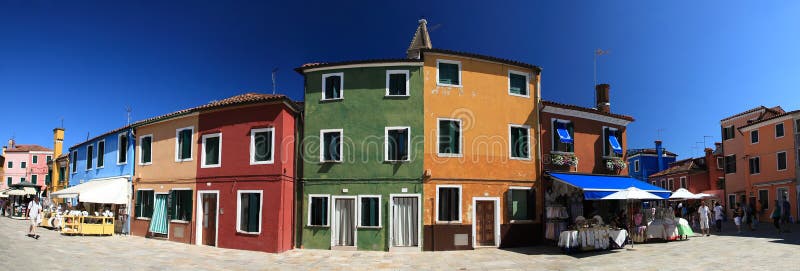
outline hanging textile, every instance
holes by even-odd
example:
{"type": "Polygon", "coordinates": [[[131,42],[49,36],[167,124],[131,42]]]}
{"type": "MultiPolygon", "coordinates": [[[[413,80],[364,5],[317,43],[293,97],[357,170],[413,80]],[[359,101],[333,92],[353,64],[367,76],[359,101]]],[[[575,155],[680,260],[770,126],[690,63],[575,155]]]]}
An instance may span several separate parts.
{"type": "Polygon", "coordinates": [[[393,217],[393,246],[400,247],[411,247],[418,246],[418,225],[419,221],[418,214],[418,205],[417,198],[407,197],[399,197],[394,198],[393,217]]]}
{"type": "Polygon", "coordinates": [[[336,211],[335,209],[337,220],[337,236],[335,245],[340,246],[354,246],[354,200],[350,199],[337,199],[336,202],[336,211]]]}
{"type": "Polygon", "coordinates": [[[156,194],[155,198],[153,215],[151,221],[149,231],[155,233],[164,234],[168,233],[167,229],[168,229],[166,212],[167,212],[166,208],[167,194],[156,194]]]}

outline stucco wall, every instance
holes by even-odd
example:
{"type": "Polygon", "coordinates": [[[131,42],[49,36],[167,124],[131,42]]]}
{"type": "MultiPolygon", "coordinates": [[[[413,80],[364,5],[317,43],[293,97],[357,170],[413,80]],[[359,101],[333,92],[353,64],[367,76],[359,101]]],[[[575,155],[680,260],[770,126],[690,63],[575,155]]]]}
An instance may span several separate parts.
{"type": "Polygon", "coordinates": [[[72,186],[95,179],[122,176],[132,176],[134,168],[134,140],[130,130],[124,130],[119,132],[106,135],[93,140],[70,148],[70,152],[77,151],[78,158],[77,163],[77,170],[70,173],[70,186],[72,186]],[[120,134],[126,134],[128,139],[126,163],[118,164],[118,139],[120,134]],[[98,142],[105,141],[104,146],[103,167],[98,167],[98,142]],[[92,169],[86,170],[87,160],[87,149],[89,145],[93,146],[92,169]]]}
{"type": "Polygon", "coordinates": [[[597,174],[628,175],[629,167],[618,171],[607,169],[603,152],[604,145],[603,138],[603,128],[608,127],[615,128],[622,132],[621,142],[620,142],[623,152],[622,158],[625,157],[627,150],[627,130],[625,126],[616,125],[578,117],[566,116],[543,112],[541,122],[541,139],[544,157],[543,162],[545,170],[564,171],[597,174]],[[568,120],[572,121],[574,129],[574,152],[578,159],[578,167],[557,166],[550,163],[549,155],[553,147],[553,129],[551,124],[554,119],[568,120]]]}

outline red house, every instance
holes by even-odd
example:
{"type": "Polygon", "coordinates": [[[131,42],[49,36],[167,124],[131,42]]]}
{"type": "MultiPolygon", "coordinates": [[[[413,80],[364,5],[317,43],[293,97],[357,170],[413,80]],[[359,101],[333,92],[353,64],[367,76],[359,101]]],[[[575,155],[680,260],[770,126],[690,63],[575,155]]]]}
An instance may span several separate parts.
{"type": "Polygon", "coordinates": [[[701,193],[711,194],[715,199],[720,200],[724,199],[723,196],[722,183],[724,179],[723,172],[722,152],[720,147],[720,143],[716,143],[716,150],[709,148],[705,148],[705,156],[681,160],[671,163],[667,169],[653,174],[648,177],[651,184],[673,191],[683,187],[694,194],[701,193]]]}
{"type": "Polygon", "coordinates": [[[227,248],[273,252],[282,252],[293,248],[294,203],[295,171],[295,148],[300,110],[287,96],[250,93],[229,98],[231,106],[200,112],[198,128],[197,191],[197,218],[195,238],[197,244],[227,248]]]}

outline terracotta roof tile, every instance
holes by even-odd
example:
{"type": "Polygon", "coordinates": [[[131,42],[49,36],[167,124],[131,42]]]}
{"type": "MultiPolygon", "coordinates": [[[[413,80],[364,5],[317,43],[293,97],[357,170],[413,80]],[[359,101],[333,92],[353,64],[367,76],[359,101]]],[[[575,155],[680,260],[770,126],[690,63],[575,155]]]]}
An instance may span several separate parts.
{"type": "Polygon", "coordinates": [[[28,152],[33,151],[52,152],[52,149],[47,148],[39,145],[32,144],[28,145],[22,144],[18,144],[13,148],[9,148],[5,151],[8,152],[28,152]]]}
{"type": "Polygon", "coordinates": [[[308,63],[304,64],[300,67],[296,68],[295,71],[301,74],[303,74],[305,70],[316,68],[330,67],[359,64],[385,63],[400,62],[407,62],[411,63],[416,62],[423,62],[419,59],[413,59],[400,58],[396,59],[377,59],[357,60],[334,62],[320,62],[308,63]]]}
{"type": "Polygon", "coordinates": [[[537,72],[541,72],[541,68],[535,65],[530,64],[514,60],[505,59],[496,57],[478,54],[473,53],[456,51],[452,50],[440,49],[432,48],[434,49],[422,49],[421,51],[424,59],[424,54],[428,52],[433,53],[437,53],[454,55],[474,58],[503,63],[506,64],[533,69],[537,72]]]}
{"type": "Polygon", "coordinates": [[[588,108],[575,105],[565,104],[549,101],[542,100],[543,105],[542,109],[546,106],[561,107],[563,108],[576,110],[585,112],[598,114],[616,118],[631,121],[631,122],[635,120],[634,118],[630,116],[612,113],[606,113],[592,108],[588,108]]]}
{"type": "Polygon", "coordinates": [[[659,172],[650,175],[649,177],[657,177],[675,174],[678,173],[694,172],[703,171],[707,169],[699,160],[705,159],[701,157],[702,158],[690,158],[677,161],[670,164],[669,168],[659,172]]]}
{"type": "Polygon", "coordinates": [[[787,112],[780,114],[774,115],[769,117],[761,118],[755,121],[749,123],[745,125],[739,127],[736,129],[740,130],[743,128],[758,124],[767,121],[774,119],[775,119],[800,112],[800,110],[795,110],[793,111],[787,112]]]}
{"type": "Polygon", "coordinates": [[[280,94],[271,94],[249,93],[234,96],[220,100],[210,102],[210,103],[195,107],[181,110],[155,117],[139,121],[131,125],[132,126],[136,127],[149,124],[155,122],[186,114],[220,108],[227,106],[249,104],[253,103],[277,101],[287,101],[294,111],[299,112],[298,105],[290,100],[287,96],[280,94]]]}
{"type": "MultiPolygon", "coordinates": [[[[647,149],[630,149],[626,152],[628,156],[629,157],[630,157],[637,154],[653,154],[653,155],[657,154],[656,150],[654,148],[651,148],[647,149]]],[[[678,156],[678,155],[665,149],[664,148],[664,153],[671,156],[678,156]]]]}

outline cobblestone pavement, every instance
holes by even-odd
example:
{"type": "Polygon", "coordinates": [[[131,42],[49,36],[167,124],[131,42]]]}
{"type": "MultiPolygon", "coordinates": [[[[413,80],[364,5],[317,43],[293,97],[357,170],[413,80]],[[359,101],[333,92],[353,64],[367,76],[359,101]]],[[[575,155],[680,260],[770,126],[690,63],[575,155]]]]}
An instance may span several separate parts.
{"type": "Polygon", "coordinates": [[[144,238],[119,236],[103,237],[64,236],[39,227],[41,238],[36,240],[25,236],[27,222],[0,217],[0,270],[622,270],[626,269],[645,270],[800,270],[800,225],[794,225],[792,233],[777,234],[768,224],[762,224],[760,230],[737,235],[728,224],[728,231],[708,237],[694,237],[687,241],[635,245],[634,249],[628,249],[565,255],[556,248],[545,246],[515,249],[482,249],[467,251],[396,253],[378,252],[357,252],[310,250],[295,250],[280,254],[213,248],[144,238]]]}

